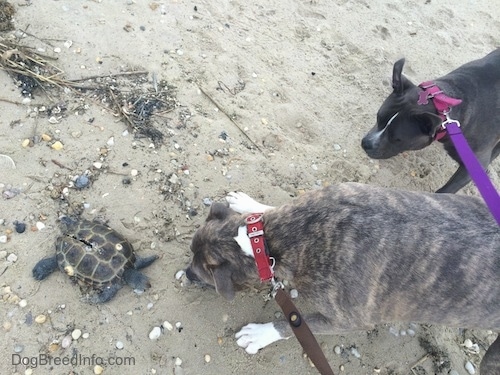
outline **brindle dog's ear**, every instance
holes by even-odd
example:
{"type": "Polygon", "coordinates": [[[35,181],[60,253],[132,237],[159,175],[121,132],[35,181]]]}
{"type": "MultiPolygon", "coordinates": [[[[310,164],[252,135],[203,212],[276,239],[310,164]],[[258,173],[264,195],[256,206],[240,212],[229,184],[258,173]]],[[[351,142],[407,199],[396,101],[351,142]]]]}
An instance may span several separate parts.
{"type": "Polygon", "coordinates": [[[228,216],[230,215],[231,211],[229,207],[222,203],[213,203],[207,218],[206,221],[209,221],[215,219],[219,220],[223,220],[228,216]]]}
{"type": "Polygon", "coordinates": [[[231,277],[231,271],[228,263],[216,267],[212,271],[213,274],[215,287],[217,292],[224,297],[229,300],[233,300],[235,295],[233,284],[231,277]]]}
{"type": "Polygon", "coordinates": [[[404,57],[394,63],[392,81],[392,85],[393,89],[396,94],[402,94],[404,90],[404,80],[406,79],[402,74],[403,67],[405,62],[405,61],[404,57]]]}

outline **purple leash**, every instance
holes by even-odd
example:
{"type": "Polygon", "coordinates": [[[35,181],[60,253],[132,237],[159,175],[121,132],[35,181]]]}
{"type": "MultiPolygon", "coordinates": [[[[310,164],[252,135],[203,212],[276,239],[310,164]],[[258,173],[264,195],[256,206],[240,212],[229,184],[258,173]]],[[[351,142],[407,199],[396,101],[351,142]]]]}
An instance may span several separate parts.
{"type": "Polygon", "coordinates": [[[442,125],[447,131],[454,145],[456,150],[459,154],[463,163],[472,179],[476,185],[485,202],[496,221],[500,226],[500,196],[482,166],[478,161],[462,133],[459,122],[451,119],[446,116],[446,119],[442,125]]]}
{"type": "MultiPolygon", "coordinates": [[[[491,213],[500,226],[500,195],[496,190],[481,164],[478,161],[475,155],[471,149],[460,128],[460,123],[456,120],[450,119],[448,115],[451,108],[460,104],[462,100],[449,97],[436,85],[434,81],[425,81],[418,86],[422,89],[419,95],[417,104],[424,105],[428,103],[429,99],[432,100],[435,107],[438,113],[443,120],[442,127],[448,133],[453,144],[469,174],[477,187],[491,213]]],[[[437,133],[437,139],[442,138],[443,134],[437,133]]]]}

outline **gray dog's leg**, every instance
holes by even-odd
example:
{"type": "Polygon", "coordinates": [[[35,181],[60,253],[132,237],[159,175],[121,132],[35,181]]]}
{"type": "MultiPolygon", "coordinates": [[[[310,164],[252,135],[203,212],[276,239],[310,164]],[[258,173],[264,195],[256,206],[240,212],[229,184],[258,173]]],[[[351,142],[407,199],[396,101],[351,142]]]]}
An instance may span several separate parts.
{"type": "Polygon", "coordinates": [[[500,374],[500,334],[492,345],[488,349],[485,355],[482,360],[480,367],[480,373],[483,375],[496,375],[500,374]]]}

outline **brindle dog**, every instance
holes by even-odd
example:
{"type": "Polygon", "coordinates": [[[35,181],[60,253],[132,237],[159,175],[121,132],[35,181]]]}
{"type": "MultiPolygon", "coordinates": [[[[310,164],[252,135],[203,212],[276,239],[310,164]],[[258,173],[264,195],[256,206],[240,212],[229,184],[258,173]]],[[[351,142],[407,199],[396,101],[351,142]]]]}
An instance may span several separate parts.
{"type": "MultiPolygon", "coordinates": [[[[348,331],[372,329],[376,324],[394,322],[420,322],[456,327],[489,329],[500,332],[500,229],[479,197],[422,193],[376,187],[348,182],[308,193],[278,208],[261,205],[242,193],[234,193],[228,197],[231,207],[241,212],[265,211],[263,217],[265,236],[270,254],[275,260],[276,278],[289,280],[318,311],[313,314],[304,317],[314,334],[340,334],[348,331]]],[[[215,286],[218,293],[229,299],[233,298],[236,290],[260,281],[246,234],[245,216],[221,203],[214,203],[206,221],[195,233],[192,242],[193,259],[186,271],[187,278],[215,286]]],[[[286,321],[280,320],[272,323],[246,325],[236,335],[238,344],[252,354],[274,341],[293,335],[286,321]]],[[[481,375],[500,375],[500,336],[488,349],[481,364],[481,375]]]]}

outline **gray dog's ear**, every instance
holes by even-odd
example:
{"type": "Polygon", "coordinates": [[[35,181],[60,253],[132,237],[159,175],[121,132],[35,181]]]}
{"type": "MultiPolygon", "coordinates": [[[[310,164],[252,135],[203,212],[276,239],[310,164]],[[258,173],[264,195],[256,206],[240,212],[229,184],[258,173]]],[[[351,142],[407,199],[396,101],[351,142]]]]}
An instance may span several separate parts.
{"type": "Polygon", "coordinates": [[[231,211],[229,207],[222,203],[213,203],[211,206],[210,211],[206,220],[207,221],[209,221],[215,219],[219,220],[223,220],[228,216],[230,215],[231,211]]]}
{"type": "Polygon", "coordinates": [[[404,90],[406,77],[402,76],[402,72],[405,61],[404,57],[394,63],[392,81],[392,85],[393,89],[396,94],[402,94],[404,90]]]}
{"type": "Polygon", "coordinates": [[[420,114],[415,115],[418,121],[419,126],[422,132],[422,133],[426,134],[431,137],[434,138],[436,134],[441,126],[443,121],[438,115],[429,112],[425,112],[420,114]]]}
{"type": "Polygon", "coordinates": [[[212,275],[213,273],[215,287],[217,292],[224,297],[229,300],[233,300],[235,295],[233,284],[231,277],[231,271],[228,264],[223,264],[212,270],[212,275]]]}

